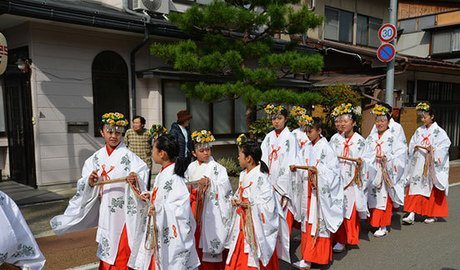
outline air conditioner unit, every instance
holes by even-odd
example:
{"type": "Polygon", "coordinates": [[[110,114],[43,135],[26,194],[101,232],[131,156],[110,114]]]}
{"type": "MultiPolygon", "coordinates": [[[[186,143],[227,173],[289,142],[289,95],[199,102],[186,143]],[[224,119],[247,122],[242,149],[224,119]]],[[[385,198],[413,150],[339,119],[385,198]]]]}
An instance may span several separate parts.
{"type": "Polygon", "coordinates": [[[142,11],[146,10],[146,11],[165,14],[169,14],[169,1],[171,0],[132,0],[132,6],[133,10],[138,11],[142,11]]]}

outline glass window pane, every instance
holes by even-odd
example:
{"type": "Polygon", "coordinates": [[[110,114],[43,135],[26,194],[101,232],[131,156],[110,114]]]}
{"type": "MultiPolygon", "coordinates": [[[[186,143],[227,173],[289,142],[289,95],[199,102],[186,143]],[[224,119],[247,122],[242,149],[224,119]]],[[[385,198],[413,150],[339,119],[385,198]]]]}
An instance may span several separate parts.
{"type": "Polygon", "coordinates": [[[382,25],[382,19],[375,18],[371,17],[369,17],[369,46],[373,47],[377,47],[380,46],[381,43],[378,36],[378,31],[379,29],[382,25]]]}
{"type": "Polygon", "coordinates": [[[368,43],[368,17],[366,16],[358,15],[357,18],[357,33],[356,40],[357,44],[362,45],[367,45],[368,43]]]}
{"type": "Polygon", "coordinates": [[[340,11],[339,22],[339,41],[348,42],[352,43],[353,23],[353,13],[344,11],[340,11]]]}
{"type": "Polygon", "coordinates": [[[406,20],[401,20],[400,23],[400,28],[404,30],[404,33],[408,33],[415,32],[416,30],[416,19],[410,19],[406,20]]]}
{"type": "Polygon", "coordinates": [[[180,89],[180,83],[176,82],[164,82],[163,86],[164,86],[163,96],[164,102],[164,106],[163,110],[164,116],[164,121],[163,125],[169,130],[172,123],[176,122],[177,118],[177,113],[181,110],[186,110],[186,98],[184,94],[180,89]]]}
{"type": "Polygon", "coordinates": [[[452,36],[450,32],[437,32],[439,33],[434,33],[432,37],[433,41],[432,44],[432,53],[443,53],[450,52],[451,50],[451,46],[452,42],[451,37],[452,36]]]}
{"type": "Polygon", "coordinates": [[[222,102],[214,103],[213,106],[213,125],[214,133],[217,134],[231,134],[232,132],[233,111],[232,108],[233,100],[227,100],[222,102]]]}
{"type": "Polygon", "coordinates": [[[209,105],[210,104],[201,101],[197,99],[192,99],[190,102],[190,112],[193,118],[192,119],[190,123],[190,127],[192,131],[195,130],[204,130],[202,129],[209,130],[210,128],[209,105]]]}
{"type": "Polygon", "coordinates": [[[325,39],[338,40],[339,26],[339,17],[338,10],[331,9],[327,7],[326,6],[325,13],[325,24],[324,35],[325,39]]]}
{"type": "Polygon", "coordinates": [[[239,100],[235,100],[235,133],[243,133],[247,132],[246,121],[246,104],[245,106],[241,99],[237,99],[239,100]]]}
{"type": "Polygon", "coordinates": [[[428,16],[422,17],[419,18],[419,30],[422,31],[424,29],[428,27],[431,27],[435,25],[435,17],[433,14],[432,16],[428,16]]]}
{"type": "Polygon", "coordinates": [[[452,34],[452,51],[460,51],[460,29],[455,31],[452,34]]]}

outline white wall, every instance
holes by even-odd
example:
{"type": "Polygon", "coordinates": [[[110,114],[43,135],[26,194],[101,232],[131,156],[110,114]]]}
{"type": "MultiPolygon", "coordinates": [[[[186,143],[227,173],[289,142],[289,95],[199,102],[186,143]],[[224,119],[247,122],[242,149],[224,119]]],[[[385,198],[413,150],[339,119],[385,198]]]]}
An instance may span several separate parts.
{"type": "MultiPolygon", "coordinates": [[[[67,183],[76,181],[80,177],[82,164],[91,154],[103,145],[102,139],[94,137],[93,108],[91,65],[96,55],[105,50],[109,50],[119,53],[129,67],[129,53],[142,39],[142,35],[137,36],[114,33],[109,33],[92,28],[84,29],[74,28],[70,25],[61,26],[45,24],[34,24],[30,26],[31,38],[31,56],[33,63],[31,82],[34,108],[34,115],[38,121],[35,127],[35,134],[37,178],[37,185],[40,186],[67,183]],[[68,121],[89,121],[89,133],[67,134],[67,125],[68,121]]],[[[145,98],[141,93],[138,104],[144,102],[145,98]]],[[[142,90],[142,84],[138,83],[139,86],[142,90]]]]}

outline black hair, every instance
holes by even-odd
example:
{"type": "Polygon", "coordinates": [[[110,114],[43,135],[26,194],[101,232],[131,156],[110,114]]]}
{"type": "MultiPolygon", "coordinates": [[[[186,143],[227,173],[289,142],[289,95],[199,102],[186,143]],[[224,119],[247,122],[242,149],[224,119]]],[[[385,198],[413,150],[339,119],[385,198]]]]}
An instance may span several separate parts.
{"type": "Polygon", "coordinates": [[[183,178],[188,165],[186,159],[179,156],[179,145],[176,139],[173,135],[169,134],[163,134],[155,140],[155,147],[159,150],[165,151],[167,153],[169,160],[175,162],[175,166],[174,173],[179,176],[183,178]]]}
{"type": "Polygon", "coordinates": [[[287,109],[283,107],[283,108],[280,112],[280,114],[284,116],[286,119],[286,121],[288,117],[288,113],[287,109]]]}
{"type": "Polygon", "coordinates": [[[313,117],[313,122],[311,126],[309,127],[312,128],[317,129],[317,130],[321,129],[321,130],[323,129],[322,124],[321,118],[317,117],[313,117]]]}
{"type": "Polygon", "coordinates": [[[435,120],[435,112],[431,104],[429,103],[431,102],[426,101],[423,103],[427,103],[425,104],[429,105],[429,110],[427,111],[423,110],[423,112],[427,112],[432,118],[432,121],[434,124],[435,120]]]}
{"type": "Polygon", "coordinates": [[[135,116],[134,116],[132,120],[135,121],[133,120],[140,119],[141,124],[144,125],[146,124],[146,119],[144,117],[137,115],[135,116]]]}
{"type": "Polygon", "coordinates": [[[245,156],[251,156],[255,162],[256,164],[260,164],[260,170],[263,174],[264,173],[268,174],[269,172],[268,166],[261,160],[262,154],[262,152],[260,146],[257,142],[249,141],[240,145],[239,148],[245,156]]]}

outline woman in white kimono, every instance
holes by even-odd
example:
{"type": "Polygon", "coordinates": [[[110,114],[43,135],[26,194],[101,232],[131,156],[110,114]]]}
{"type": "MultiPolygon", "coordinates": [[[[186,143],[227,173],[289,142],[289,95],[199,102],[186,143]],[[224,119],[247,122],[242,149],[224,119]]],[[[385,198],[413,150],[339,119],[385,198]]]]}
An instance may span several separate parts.
{"type": "Polygon", "coordinates": [[[360,108],[353,107],[349,102],[348,104],[343,104],[337,107],[338,115],[340,119],[342,133],[329,143],[339,159],[340,178],[344,186],[344,219],[342,225],[334,236],[336,243],[333,249],[334,252],[341,252],[345,250],[346,245],[359,245],[360,218],[367,218],[369,214],[367,206],[367,198],[364,191],[366,186],[364,174],[364,164],[361,159],[365,146],[365,140],[361,135],[354,131],[356,127],[356,120],[361,112],[360,108]]]}
{"type": "Polygon", "coordinates": [[[291,170],[295,171],[299,174],[303,174],[304,184],[304,194],[302,202],[302,213],[301,260],[295,263],[294,266],[300,269],[310,269],[311,263],[322,264],[329,264],[332,260],[332,241],[331,237],[339,228],[343,220],[343,186],[338,174],[339,168],[337,156],[331,148],[325,138],[321,136],[322,129],[320,118],[310,118],[307,128],[307,134],[310,141],[302,151],[300,157],[302,163],[291,166],[291,170]]]}
{"type": "Polygon", "coordinates": [[[377,104],[371,111],[375,116],[375,122],[378,133],[370,133],[366,141],[366,148],[363,155],[364,162],[366,163],[366,175],[368,179],[368,204],[370,212],[369,224],[373,227],[378,228],[374,233],[374,237],[382,237],[388,234],[387,226],[391,226],[392,208],[404,205],[404,181],[403,177],[404,171],[407,161],[407,145],[397,138],[398,134],[393,130],[389,129],[390,111],[387,107],[377,104]]]}
{"type": "Polygon", "coordinates": [[[298,201],[301,195],[301,190],[297,189],[299,185],[296,181],[297,179],[290,173],[289,166],[295,162],[297,153],[296,139],[286,126],[288,113],[286,109],[282,105],[276,106],[269,104],[263,109],[271,119],[274,130],[268,133],[261,144],[262,156],[262,161],[269,166],[269,181],[272,185],[275,191],[275,195],[278,201],[283,206],[279,210],[281,214],[279,233],[280,240],[277,249],[279,258],[290,263],[289,249],[290,243],[290,237],[292,226],[295,220],[299,221],[300,217],[298,209],[296,209],[296,205],[299,205],[298,201]]]}
{"type": "Polygon", "coordinates": [[[39,270],[43,268],[45,263],[45,259],[38,246],[33,235],[28,226],[21,212],[15,202],[6,194],[0,191],[0,226],[1,230],[0,237],[0,269],[6,268],[4,269],[22,269],[39,270]]]}
{"type": "Polygon", "coordinates": [[[201,131],[194,131],[191,136],[195,148],[192,153],[196,160],[189,165],[185,174],[186,182],[191,190],[191,202],[192,210],[197,224],[197,228],[195,234],[195,241],[201,264],[199,269],[204,270],[222,270],[226,267],[222,255],[230,225],[232,208],[230,200],[232,193],[232,188],[225,168],[213,159],[211,149],[211,143],[216,140],[210,131],[203,130],[201,131]]]}
{"type": "Polygon", "coordinates": [[[162,166],[161,170],[155,179],[152,191],[142,195],[150,202],[146,228],[143,235],[138,256],[136,260],[135,269],[148,270],[161,269],[175,270],[196,269],[200,264],[195,247],[194,236],[196,226],[191,209],[189,200],[190,194],[185,184],[184,173],[186,169],[186,158],[179,158],[179,146],[177,140],[171,135],[167,134],[161,136],[155,140],[154,146],[152,154],[154,162],[162,166]]]}
{"type": "Polygon", "coordinates": [[[253,270],[257,269],[268,270],[275,270],[279,269],[277,253],[275,251],[277,240],[279,221],[279,215],[273,189],[268,180],[268,170],[267,166],[261,159],[261,152],[260,147],[257,143],[248,141],[239,145],[239,154],[238,158],[240,166],[245,170],[241,172],[239,179],[239,187],[232,199],[233,213],[227,247],[229,250],[227,261],[226,270],[253,270]]]}
{"type": "Polygon", "coordinates": [[[82,172],[82,178],[77,181],[77,194],[69,201],[69,205],[63,214],[52,218],[50,222],[52,228],[56,234],[82,230],[97,226],[96,240],[98,244],[97,256],[100,260],[99,270],[113,270],[133,268],[136,255],[140,241],[142,226],[146,214],[147,204],[140,197],[141,192],[145,191],[149,173],[149,168],[138,156],[128,149],[122,141],[122,134],[128,122],[121,113],[107,113],[102,116],[101,134],[105,141],[105,146],[96,152],[86,160],[82,172]]]}
{"type": "MultiPolygon", "coordinates": [[[[389,111],[390,112],[389,129],[394,135],[395,133],[395,138],[399,139],[403,144],[407,144],[405,133],[401,125],[393,119],[392,114],[392,110],[393,110],[391,106],[385,103],[383,103],[379,105],[386,107],[389,111]]],[[[378,133],[378,131],[376,125],[374,124],[370,134],[377,133],[378,133]]]]}
{"type": "Polygon", "coordinates": [[[429,103],[424,102],[417,105],[417,112],[420,116],[423,125],[417,129],[410,142],[409,151],[410,161],[406,171],[406,185],[409,185],[409,191],[405,198],[404,211],[410,214],[402,220],[404,224],[413,224],[415,219],[415,213],[426,217],[424,223],[432,223],[436,221],[436,217],[448,217],[448,204],[447,199],[449,184],[448,180],[449,172],[449,149],[451,142],[446,133],[435,121],[435,117],[434,112],[429,103]]]}
{"type": "Polygon", "coordinates": [[[292,133],[294,136],[296,140],[297,144],[297,153],[299,153],[304,147],[309,140],[306,134],[306,130],[305,121],[302,120],[302,116],[306,114],[306,109],[299,106],[293,106],[290,113],[292,117],[296,120],[299,126],[298,128],[293,130],[292,133]]]}

